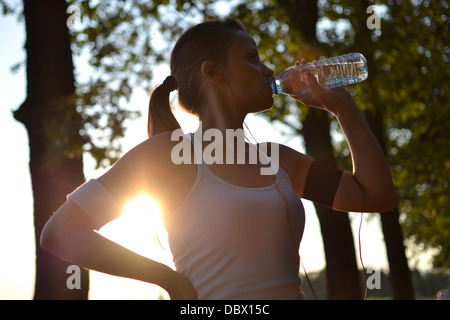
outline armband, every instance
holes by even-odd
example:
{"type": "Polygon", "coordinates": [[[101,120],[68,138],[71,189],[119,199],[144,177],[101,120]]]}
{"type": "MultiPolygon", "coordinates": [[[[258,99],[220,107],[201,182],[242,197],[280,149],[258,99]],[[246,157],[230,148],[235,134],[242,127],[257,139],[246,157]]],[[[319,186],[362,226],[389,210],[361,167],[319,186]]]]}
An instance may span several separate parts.
{"type": "Polygon", "coordinates": [[[337,190],[343,173],[343,171],[322,164],[316,161],[314,161],[309,169],[304,189],[303,196],[304,198],[323,205],[332,208],[337,190]]]}
{"type": "Polygon", "coordinates": [[[92,220],[97,230],[112,220],[113,220],[119,216],[121,211],[119,206],[116,201],[111,195],[103,186],[101,183],[94,179],[92,179],[82,185],[72,193],[67,196],[67,199],[76,203],[92,220]]]}

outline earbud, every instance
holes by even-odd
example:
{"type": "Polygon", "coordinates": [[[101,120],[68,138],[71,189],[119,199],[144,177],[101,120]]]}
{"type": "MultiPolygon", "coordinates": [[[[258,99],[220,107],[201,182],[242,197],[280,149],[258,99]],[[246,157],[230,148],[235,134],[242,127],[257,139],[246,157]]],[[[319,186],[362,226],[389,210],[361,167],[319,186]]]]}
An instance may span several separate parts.
{"type": "Polygon", "coordinates": [[[227,78],[220,72],[217,72],[217,73],[216,77],[220,80],[226,80],[228,82],[227,78]]]}

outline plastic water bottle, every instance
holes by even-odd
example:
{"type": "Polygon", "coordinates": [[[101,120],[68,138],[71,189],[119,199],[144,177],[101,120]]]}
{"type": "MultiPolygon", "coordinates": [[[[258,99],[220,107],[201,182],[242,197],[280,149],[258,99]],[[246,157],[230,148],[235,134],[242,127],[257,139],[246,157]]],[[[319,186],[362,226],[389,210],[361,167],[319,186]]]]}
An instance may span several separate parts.
{"type": "Polygon", "coordinates": [[[368,76],[367,62],[364,56],[359,53],[350,53],[341,56],[324,59],[302,65],[295,65],[285,70],[278,76],[271,79],[271,84],[274,96],[281,93],[293,96],[300,96],[311,92],[303,73],[310,70],[321,86],[325,88],[333,88],[364,81],[368,76]]]}

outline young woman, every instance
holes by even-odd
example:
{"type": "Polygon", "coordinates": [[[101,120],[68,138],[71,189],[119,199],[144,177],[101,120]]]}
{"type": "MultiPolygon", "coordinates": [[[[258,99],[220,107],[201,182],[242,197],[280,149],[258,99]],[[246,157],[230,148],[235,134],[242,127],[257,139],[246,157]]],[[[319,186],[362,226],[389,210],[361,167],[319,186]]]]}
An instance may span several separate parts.
{"type": "MultiPolygon", "coordinates": [[[[273,72],[260,62],[256,43],[240,24],[231,19],[203,23],[193,27],[182,35],[174,48],[171,59],[171,75],[151,95],[149,130],[150,138],[126,154],[105,175],[86,183],[68,196],[68,200],[51,218],[42,232],[41,245],[45,250],[87,268],[118,276],[136,279],[161,286],[174,299],[301,299],[298,250],[304,227],[304,212],[300,198],[306,198],[342,211],[365,212],[387,211],[396,206],[398,200],[384,155],[349,93],[342,88],[326,90],[319,86],[312,74],[305,74],[313,92],[308,97],[293,97],[305,104],[326,110],[337,117],[350,147],[353,161],[353,172],[344,172],[321,165],[312,158],[282,145],[277,146],[279,169],[271,175],[262,175],[261,170],[265,165],[262,161],[239,163],[208,163],[204,161],[174,164],[173,151],[181,141],[172,138],[172,134],[179,126],[170,110],[169,93],[177,88],[180,106],[198,116],[202,125],[195,135],[185,135],[203,152],[209,143],[196,138],[211,129],[223,134],[223,155],[235,159],[233,146],[244,141],[225,141],[227,130],[240,130],[247,114],[260,112],[272,107],[273,101],[270,82],[273,72]],[[120,215],[123,204],[140,193],[151,194],[161,202],[164,214],[163,218],[177,271],[141,256],[101,236],[94,231],[120,215]]],[[[247,160],[251,150],[249,144],[245,144],[244,153],[247,160]]]]}

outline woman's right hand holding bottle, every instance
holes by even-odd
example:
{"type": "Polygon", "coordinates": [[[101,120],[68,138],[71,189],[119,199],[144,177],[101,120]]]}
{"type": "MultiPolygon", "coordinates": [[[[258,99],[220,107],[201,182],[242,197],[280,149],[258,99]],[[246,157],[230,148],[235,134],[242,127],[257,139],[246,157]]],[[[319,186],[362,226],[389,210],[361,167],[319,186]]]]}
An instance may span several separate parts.
{"type": "MultiPolygon", "coordinates": [[[[352,97],[348,91],[341,87],[336,88],[326,89],[320,86],[312,72],[306,71],[303,76],[312,92],[298,96],[291,95],[291,97],[308,106],[326,110],[336,115],[338,114],[341,109],[350,107],[348,106],[357,107],[352,97]]],[[[307,62],[304,58],[301,63],[306,66],[307,62]]],[[[300,65],[300,62],[297,61],[296,65],[300,65]]]]}

